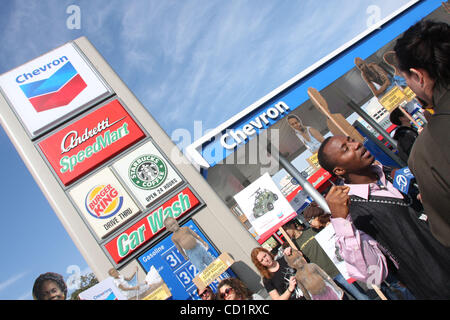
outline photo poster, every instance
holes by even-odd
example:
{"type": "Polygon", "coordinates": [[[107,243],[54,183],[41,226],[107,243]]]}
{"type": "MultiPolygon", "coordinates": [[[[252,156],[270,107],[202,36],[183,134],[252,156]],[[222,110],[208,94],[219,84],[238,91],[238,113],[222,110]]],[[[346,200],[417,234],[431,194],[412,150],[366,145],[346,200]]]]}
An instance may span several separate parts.
{"type": "Polygon", "coordinates": [[[82,300],[127,300],[126,296],[122,294],[121,290],[116,286],[112,277],[109,277],[104,280],[84,291],[79,294],[79,298],[82,300]]]}
{"type": "Polygon", "coordinates": [[[170,291],[162,278],[153,266],[151,266],[145,278],[146,279],[140,279],[135,275],[128,283],[129,286],[135,286],[140,283],[140,290],[124,291],[119,288],[114,278],[113,277],[109,277],[79,294],[79,298],[82,300],[155,300],[167,300],[171,295],[170,291]]]}
{"type": "Polygon", "coordinates": [[[352,283],[356,280],[349,276],[346,266],[346,264],[342,257],[340,256],[339,251],[336,245],[336,236],[335,231],[331,223],[329,225],[322,229],[319,233],[315,235],[315,238],[319,244],[339,271],[343,276],[349,283],[352,283]]]}
{"type": "Polygon", "coordinates": [[[258,236],[257,240],[260,244],[264,243],[267,239],[283,225],[298,215],[283,195],[269,174],[270,173],[267,172],[233,197],[253,227],[258,236]]]}
{"type": "MultiPolygon", "coordinates": [[[[189,260],[185,260],[172,241],[172,232],[169,235],[157,244],[139,256],[138,261],[144,270],[148,272],[152,266],[156,269],[166,284],[172,295],[170,299],[177,300],[201,300],[197,293],[197,288],[194,282],[194,278],[198,275],[197,269],[189,260]]],[[[215,258],[219,257],[219,253],[192,220],[187,221],[189,222],[179,226],[184,227],[188,227],[203,239],[208,244],[208,252],[215,258]]],[[[236,277],[232,270],[228,269],[209,285],[216,294],[217,288],[220,281],[225,278],[236,277]]]]}

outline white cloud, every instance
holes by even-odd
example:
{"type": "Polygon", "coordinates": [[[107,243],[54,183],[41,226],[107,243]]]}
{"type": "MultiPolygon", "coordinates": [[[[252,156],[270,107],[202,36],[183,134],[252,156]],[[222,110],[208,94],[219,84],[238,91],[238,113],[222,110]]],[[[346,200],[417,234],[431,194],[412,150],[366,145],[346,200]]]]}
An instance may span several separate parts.
{"type": "Polygon", "coordinates": [[[16,300],[32,300],[33,298],[31,290],[29,290],[25,292],[18,297],[17,298],[16,300]]]}
{"type": "MultiPolygon", "coordinates": [[[[166,131],[170,134],[176,128],[185,128],[193,132],[193,120],[202,120],[203,129],[213,128],[262,97],[365,29],[367,25],[367,7],[371,5],[380,6],[381,19],[410,0],[344,0],[340,1],[318,0],[251,0],[247,1],[235,0],[163,0],[124,1],[120,0],[34,1],[4,1],[0,15],[2,23],[0,58],[0,72],[4,72],[81,35],[85,35],[95,46],[166,131]],[[81,31],[71,31],[66,28],[66,7],[74,2],[81,7],[81,31]]],[[[13,275],[0,283],[0,294],[11,294],[13,286],[23,285],[15,295],[25,299],[30,297],[30,282],[22,281],[28,272],[13,275]]],[[[60,254],[54,259],[73,259],[60,254]]]]}
{"type": "MultiPolygon", "coordinates": [[[[202,119],[208,127],[214,127],[260,98],[365,29],[367,20],[366,7],[373,5],[380,6],[382,18],[409,0],[315,1],[311,0],[293,1],[207,1],[201,0],[179,1],[101,1],[79,1],[81,12],[81,31],[93,42],[122,78],[169,134],[175,128],[185,126],[186,120],[202,119]]],[[[5,45],[0,54],[0,60],[5,59],[24,62],[24,56],[30,56],[30,51],[38,55],[48,43],[75,34],[65,29],[66,12],[58,6],[54,6],[47,2],[15,1],[2,38],[5,45]],[[17,41],[23,34],[28,41],[23,42],[21,50],[17,51],[17,41]],[[32,42],[29,37],[30,32],[36,35],[32,42]]]]}
{"type": "Polygon", "coordinates": [[[0,292],[4,290],[14,284],[20,280],[28,274],[28,272],[21,272],[23,273],[16,274],[6,280],[2,282],[0,282],[0,292]]]}

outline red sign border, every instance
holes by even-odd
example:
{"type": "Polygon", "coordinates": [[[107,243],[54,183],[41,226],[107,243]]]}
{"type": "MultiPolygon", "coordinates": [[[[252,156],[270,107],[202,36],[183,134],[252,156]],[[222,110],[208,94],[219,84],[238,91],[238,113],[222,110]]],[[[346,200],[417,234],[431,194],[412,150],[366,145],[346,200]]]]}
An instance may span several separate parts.
{"type": "Polygon", "coordinates": [[[80,181],[88,175],[105,167],[108,162],[115,158],[124,154],[141,142],[149,137],[148,133],[130,111],[123,101],[119,97],[115,96],[94,107],[83,112],[65,123],[61,127],[57,127],[47,134],[34,142],[36,148],[63,189],[67,190],[69,188],[75,183],[80,181]],[[65,182],[61,178],[56,171],[51,162],[46,155],[40,144],[61,131],[65,130],[79,121],[80,121],[102,108],[114,102],[116,101],[134,123],[138,129],[142,132],[142,136],[101,161],[98,162],[85,172],[65,182]]]}
{"type": "Polygon", "coordinates": [[[151,237],[143,241],[137,246],[121,258],[117,252],[118,250],[117,243],[118,239],[123,235],[138,231],[139,227],[145,224],[145,226],[149,227],[147,220],[149,216],[153,214],[161,208],[165,209],[177,201],[180,194],[184,192],[188,194],[190,199],[194,198],[195,202],[189,209],[182,213],[176,218],[178,221],[183,220],[187,215],[191,214],[203,205],[203,202],[193,190],[190,186],[187,186],[175,193],[171,198],[155,207],[140,218],[127,228],[119,232],[110,240],[103,244],[104,249],[116,264],[120,264],[134,255],[139,253],[142,249],[147,247],[154,240],[158,239],[162,236],[164,236],[164,232],[168,233],[165,227],[159,229],[156,233],[152,233],[151,237]]]}

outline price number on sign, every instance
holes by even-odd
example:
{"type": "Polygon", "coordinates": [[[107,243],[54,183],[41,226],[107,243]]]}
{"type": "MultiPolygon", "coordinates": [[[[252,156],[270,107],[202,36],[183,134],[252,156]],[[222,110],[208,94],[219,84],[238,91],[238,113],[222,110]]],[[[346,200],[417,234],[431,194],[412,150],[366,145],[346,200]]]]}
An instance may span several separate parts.
{"type": "Polygon", "coordinates": [[[186,261],[181,254],[177,249],[175,249],[165,253],[163,256],[164,259],[171,268],[173,270],[174,270],[180,267],[186,261]]]}
{"type": "Polygon", "coordinates": [[[179,270],[176,274],[176,276],[181,283],[185,288],[189,287],[193,282],[194,276],[191,270],[196,268],[188,268],[191,266],[186,266],[186,267],[179,270]]]}

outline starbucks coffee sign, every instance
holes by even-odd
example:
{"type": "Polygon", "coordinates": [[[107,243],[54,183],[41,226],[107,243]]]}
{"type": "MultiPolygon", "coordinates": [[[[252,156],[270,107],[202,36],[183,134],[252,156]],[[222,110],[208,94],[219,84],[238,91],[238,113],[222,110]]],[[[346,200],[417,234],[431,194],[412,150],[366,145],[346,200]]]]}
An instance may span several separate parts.
{"type": "Polygon", "coordinates": [[[148,207],[163,196],[184,182],[172,166],[158,150],[152,142],[148,141],[137,149],[127,154],[112,165],[113,168],[125,183],[142,206],[148,207]]]}
{"type": "Polygon", "coordinates": [[[133,184],[139,188],[146,190],[150,190],[156,188],[162,184],[165,180],[167,176],[167,167],[165,163],[162,159],[155,155],[149,154],[138,157],[132,162],[129,169],[129,177],[133,184]]]}

